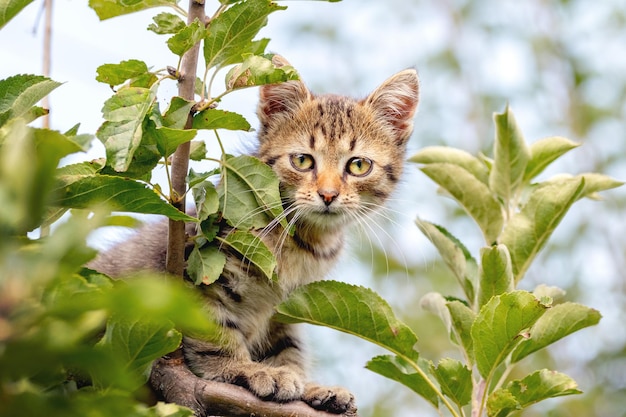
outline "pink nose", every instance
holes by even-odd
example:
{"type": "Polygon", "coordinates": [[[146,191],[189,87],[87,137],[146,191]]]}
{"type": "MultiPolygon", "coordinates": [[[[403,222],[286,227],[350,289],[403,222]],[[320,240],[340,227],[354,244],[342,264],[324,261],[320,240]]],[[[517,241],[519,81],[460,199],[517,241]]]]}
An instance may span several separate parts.
{"type": "Polygon", "coordinates": [[[336,198],[339,194],[340,193],[336,190],[330,190],[320,189],[322,190],[318,190],[318,193],[324,202],[326,206],[329,206],[336,198]]]}

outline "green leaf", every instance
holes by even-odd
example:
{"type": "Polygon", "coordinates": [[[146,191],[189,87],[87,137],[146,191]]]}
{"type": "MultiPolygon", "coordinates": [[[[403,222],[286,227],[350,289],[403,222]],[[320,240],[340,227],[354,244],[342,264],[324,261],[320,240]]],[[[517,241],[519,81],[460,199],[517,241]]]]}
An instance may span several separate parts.
{"type": "Polygon", "coordinates": [[[275,271],[277,264],[275,257],[260,238],[248,232],[242,231],[235,231],[228,234],[223,238],[217,238],[222,243],[228,246],[236,251],[245,258],[244,267],[253,266],[257,268],[264,274],[266,278],[270,280],[274,279],[275,271]]]}
{"type": "Polygon", "coordinates": [[[473,325],[476,319],[476,313],[460,301],[451,301],[446,304],[450,314],[452,329],[457,340],[459,340],[469,363],[474,363],[474,354],[473,341],[471,331],[473,325]]]}
{"type": "Polygon", "coordinates": [[[465,169],[450,163],[433,163],[422,167],[421,170],[456,199],[477,223],[484,235],[487,243],[491,244],[495,242],[501,231],[504,222],[502,212],[502,208],[487,186],[465,169]]]}
{"type": "Polygon", "coordinates": [[[189,116],[192,108],[196,104],[192,101],[189,101],[177,96],[172,98],[171,102],[166,112],[163,116],[163,126],[175,129],[181,129],[185,128],[189,116]]]}
{"type": "Polygon", "coordinates": [[[223,164],[223,177],[218,187],[218,191],[222,205],[222,214],[231,226],[241,229],[264,228],[271,220],[271,216],[276,217],[282,213],[282,202],[279,189],[279,181],[272,169],[256,158],[248,156],[227,156],[223,164]]]}
{"type": "Polygon", "coordinates": [[[436,368],[433,367],[432,372],[439,383],[443,393],[461,407],[467,404],[471,401],[472,387],[473,389],[472,378],[472,371],[460,362],[449,358],[445,358],[440,360],[436,368]]]}
{"type": "Polygon", "coordinates": [[[268,15],[278,10],[284,10],[286,6],[280,6],[269,0],[247,0],[236,4],[229,8],[211,21],[204,44],[204,55],[206,68],[219,67],[243,61],[242,52],[249,52],[252,48],[253,39],[266,24],[268,15]]]}
{"type": "MultiPolygon", "coordinates": [[[[432,387],[433,382],[426,381],[423,375],[419,373],[408,363],[398,356],[385,355],[375,357],[366,364],[366,368],[372,371],[402,384],[406,386],[424,398],[437,409],[439,398],[436,391],[432,387]]],[[[420,367],[425,373],[430,373],[430,363],[420,359],[419,361],[420,367]]]]}
{"type": "Polygon", "coordinates": [[[206,31],[204,24],[197,19],[196,20],[187,26],[186,26],[167,41],[168,48],[175,54],[181,57],[205,37],[206,31]]]}
{"type": "Polygon", "coordinates": [[[621,186],[625,183],[624,182],[616,180],[608,176],[596,173],[586,173],[575,176],[578,178],[584,178],[584,186],[579,198],[586,197],[596,199],[601,199],[596,193],[621,186]]]}
{"type": "Polygon", "coordinates": [[[200,221],[207,219],[211,215],[219,211],[219,197],[214,185],[214,184],[208,181],[204,181],[199,184],[193,186],[192,191],[196,207],[197,216],[200,221]]]}
{"type": "Polygon", "coordinates": [[[294,291],[287,300],[278,306],[276,320],[289,323],[304,322],[328,327],[354,335],[378,345],[398,355],[410,360],[417,360],[418,355],[414,348],[417,338],[413,331],[405,324],[397,319],[388,303],[372,290],[362,287],[335,281],[320,281],[309,284],[294,291]]]}
{"type": "Polygon", "coordinates": [[[186,27],[186,23],[177,15],[171,13],[163,12],[153,17],[154,23],[150,24],[147,29],[154,32],[158,34],[175,34],[179,32],[186,27]]]}
{"type": "Polygon", "coordinates": [[[10,119],[26,115],[30,111],[33,106],[61,84],[43,76],[29,75],[16,75],[0,81],[0,126],[3,126],[10,119]]]}
{"type": "Polygon", "coordinates": [[[503,389],[497,389],[490,394],[487,403],[487,417],[505,417],[515,411],[521,410],[522,408],[515,396],[507,390],[503,389]]]}
{"type": "Polygon", "coordinates": [[[485,164],[479,159],[465,151],[456,148],[440,146],[430,146],[422,149],[408,159],[411,162],[423,164],[440,163],[450,163],[463,168],[474,175],[478,179],[482,182],[487,185],[489,180],[489,170],[485,164]]]}
{"type": "Polygon", "coordinates": [[[505,245],[499,244],[481,249],[480,287],[478,298],[478,304],[480,308],[494,296],[498,295],[514,290],[514,280],[511,261],[509,251],[505,245]]]}
{"type": "Polygon", "coordinates": [[[579,198],[584,187],[584,180],[580,178],[555,180],[541,183],[532,191],[526,204],[522,207],[521,211],[512,217],[502,233],[499,242],[507,246],[510,253],[516,283],[520,281],[537,254],[544,245],[574,202],[579,198]]]}
{"type": "Polygon", "coordinates": [[[0,29],[3,27],[25,7],[30,4],[34,0],[5,0],[0,3],[0,29]]]}
{"type": "Polygon", "coordinates": [[[216,247],[211,245],[208,245],[200,249],[196,246],[192,251],[188,260],[187,272],[194,281],[196,285],[204,284],[207,285],[217,280],[222,272],[226,261],[225,255],[216,247]]]}
{"type": "Polygon", "coordinates": [[[61,158],[81,150],[79,146],[65,136],[58,132],[46,129],[35,129],[27,127],[24,119],[12,119],[0,132],[0,231],[5,232],[23,234],[39,226],[48,205],[54,185],[54,175],[61,158]]]}
{"type": "Polygon", "coordinates": [[[123,211],[148,214],[162,214],[174,220],[195,221],[197,220],[181,212],[162,199],[152,190],[148,188],[142,183],[114,176],[100,175],[91,176],[63,176],[59,178],[60,182],[56,191],[56,198],[52,205],[71,208],[92,209],[99,206],[103,206],[112,211],[123,211]]]}
{"type": "Polygon", "coordinates": [[[516,194],[523,183],[524,176],[528,162],[530,158],[530,153],[522,134],[518,127],[513,114],[507,104],[504,113],[494,115],[494,121],[496,125],[496,137],[494,147],[494,164],[490,172],[489,183],[490,189],[503,199],[506,206],[516,194]]]}
{"type": "Polygon", "coordinates": [[[202,139],[197,141],[192,141],[190,145],[190,159],[194,161],[201,161],[205,159],[207,152],[206,144],[202,139]]]}
{"type": "Polygon", "coordinates": [[[251,127],[247,120],[244,117],[237,113],[215,109],[207,109],[194,115],[192,128],[197,129],[207,129],[211,130],[218,129],[237,130],[250,131],[251,127]]]}
{"type": "Polygon", "coordinates": [[[96,80],[103,83],[113,86],[121,85],[122,84],[129,80],[133,80],[146,75],[147,74],[152,74],[149,70],[145,62],[134,59],[132,60],[123,61],[118,64],[103,64],[97,68],[97,73],[96,80]]]}
{"type": "Polygon", "coordinates": [[[455,237],[443,227],[417,218],[416,223],[421,232],[435,245],[444,261],[453,273],[462,287],[469,302],[473,304],[475,293],[475,289],[478,266],[475,260],[465,246],[455,237]]]}
{"type": "Polygon", "coordinates": [[[579,146],[578,144],[562,137],[549,137],[537,141],[530,145],[530,159],[526,167],[524,175],[524,182],[528,183],[529,182],[538,175],[549,165],[555,160],[569,151],[579,146]]]}
{"type": "Polygon", "coordinates": [[[554,371],[544,369],[535,372],[520,380],[515,380],[508,383],[505,388],[494,391],[489,397],[487,403],[488,416],[501,417],[505,417],[514,411],[522,409],[545,399],[581,393],[575,381],[568,376],[554,371]]]}
{"type": "Polygon", "coordinates": [[[174,129],[166,127],[162,127],[151,130],[151,132],[154,136],[159,154],[167,159],[175,152],[179,145],[191,141],[197,135],[197,130],[192,129],[188,130],[174,129]]]}
{"type": "Polygon", "coordinates": [[[99,344],[100,347],[110,352],[117,358],[122,361],[126,368],[139,377],[144,376],[143,380],[139,381],[137,388],[147,381],[149,371],[153,361],[164,355],[173,351],[181,344],[182,335],[174,330],[171,322],[155,322],[146,318],[142,320],[131,320],[117,316],[109,320],[104,337],[99,344]]]}
{"type": "Polygon", "coordinates": [[[90,0],[89,5],[96,13],[101,21],[103,20],[122,15],[161,6],[177,6],[177,0],[90,0]]]}
{"type": "Polygon", "coordinates": [[[530,354],[543,348],[580,329],[597,324],[601,318],[601,314],[597,310],[575,303],[567,302],[565,303],[556,305],[545,312],[530,329],[529,336],[520,343],[512,354],[512,361],[517,362],[530,354]]]}
{"type": "Polygon", "coordinates": [[[529,329],[545,312],[546,307],[530,293],[523,291],[517,291],[493,297],[489,302],[482,307],[471,329],[475,359],[480,374],[489,381],[494,370],[509,355],[522,339],[522,332],[529,329]]]}
{"type": "Polygon", "coordinates": [[[291,66],[283,66],[279,67],[275,66],[270,58],[254,55],[245,55],[244,61],[230,70],[226,76],[226,89],[231,90],[248,87],[279,83],[291,80],[295,80],[299,79],[297,71],[291,66]]]}
{"type": "Polygon", "coordinates": [[[95,134],[105,146],[107,158],[107,165],[117,172],[126,172],[133,161],[134,153],[140,145],[142,140],[144,119],[150,110],[156,97],[155,90],[135,87],[123,89],[106,101],[102,111],[105,121],[95,134]]]}

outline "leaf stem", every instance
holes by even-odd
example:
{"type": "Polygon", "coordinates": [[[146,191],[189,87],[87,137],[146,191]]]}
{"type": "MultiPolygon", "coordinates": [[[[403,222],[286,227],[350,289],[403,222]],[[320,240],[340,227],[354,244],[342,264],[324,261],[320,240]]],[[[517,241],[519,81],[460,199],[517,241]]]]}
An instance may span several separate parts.
{"type": "Polygon", "coordinates": [[[418,364],[407,356],[398,352],[393,352],[397,355],[402,358],[413,367],[420,376],[426,381],[429,386],[435,393],[450,412],[453,417],[461,417],[461,415],[456,411],[454,407],[437,387],[424,371],[420,368],[418,364]]]}

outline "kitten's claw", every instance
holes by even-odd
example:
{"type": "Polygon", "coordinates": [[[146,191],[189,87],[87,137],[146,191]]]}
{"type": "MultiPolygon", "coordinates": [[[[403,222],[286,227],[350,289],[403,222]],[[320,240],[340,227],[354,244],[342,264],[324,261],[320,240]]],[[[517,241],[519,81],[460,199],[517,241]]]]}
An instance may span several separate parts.
{"type": "Polygon", "coordinates": [[[236,384],[244,386],[260,398],[275,400],[273,401],[285,402],[300,399],[304,391],[304,384],[299,374],[287,368],[278,367],[274,368],[258,369],[250,373],[246,372],[242,373],[235,381],[236,384]]]}
{"type": "Polygon", "coordinates": [[[336,414],[345,414],[349,415],[356,414],[357,408],[355,404],[354,397],[349,391],[341,387],[327,387],[314,384],[307,384],[302,399],[312,407],[316,409],[325,411],[336,414]]]}

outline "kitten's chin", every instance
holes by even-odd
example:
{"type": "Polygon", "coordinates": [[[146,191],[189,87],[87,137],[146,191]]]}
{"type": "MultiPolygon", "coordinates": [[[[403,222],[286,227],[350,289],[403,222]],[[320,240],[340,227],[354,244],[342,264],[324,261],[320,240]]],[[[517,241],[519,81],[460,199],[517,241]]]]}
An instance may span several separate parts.
{"type": "Polygon", "coordinates": [[[342,228],[351,223],[351,217],[342,211],[330,211],[322,210],[315,212],[309,212],[304,221],[314,227],[325,229],[337,229],[342,228]]]}

